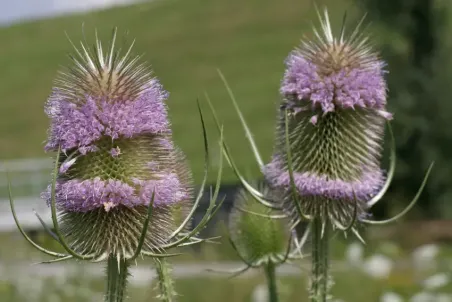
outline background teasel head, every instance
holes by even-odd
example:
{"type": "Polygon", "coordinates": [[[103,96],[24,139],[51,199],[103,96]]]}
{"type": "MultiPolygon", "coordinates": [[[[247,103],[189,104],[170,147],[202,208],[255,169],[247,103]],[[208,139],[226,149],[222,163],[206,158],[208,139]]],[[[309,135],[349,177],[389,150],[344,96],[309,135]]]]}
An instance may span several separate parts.
{"type": "Polygon", "coordinates": [[[286,202],[294,214],[295,210],[290,188],[292,181],[299,197],[298,209],[306,217],[319,217],[324,221],[331,221],[334,226],[341,227],[364,215],[367,201],[376,195],[385,182],[385,177],[380,167],[380,161],[385,121],[391,119],[392,115],[386,109],[387,86],[384,77],[384,64],[360,30],[361,21],[350,35],[346,36],[343,25],[338,37],[334,37],[326,10],[324,16],[320,17],[321,31],[314,30],[315,40],[304,39],[300,47],[292,52],[286,60],[286,69],[280,90],[282,97],[282,102],[280,108],[275,151],[272,160],[263,170],[266,178],[273,186],[287,189],[286,202]],[[290,170],[294,172],[291,180],[290,170]]]}
{"type": "MultiPolygon", "coordinates": [[[[168,240],[180,223],[180,213],[185,218],[191,206],[192,192],[191,177],[182,154],[173,144],[165,101],[168,95],[157,79],[153,78],[147,67],[139,63],[138,58],[130,55],[132,46],[122,55],[115,47],[116,33],[115,29],[109,49],[105,53],[97,36],[93,51],[82,43],[80,50],[74,46],[77,56],[71,57],[74,65],[61,74],[46,105],[46,112],[52,121],[45,150],[59,152],[58,157],[55,188],[55,203],[58,210],[62,234],[71,248],[81,255],[91,255],[97,260],[106,259],[110,254],[116,258],[128,259],[133,257],[138,246],[149,208],[152,207],[152,216],[142,244],[143,252],[154,252],[168,240]]],[[[52,184],[41,196],[50,203],[52,195],[52,184]]]]}
{"type": "MultiPolygon", "coordinates": [[[[272,209],[256,201],[254,197],[244,188],[238,192],[234,201],[234,206],[229,217],[229,231],[230,241],[236,251],[242,260],[247,264],[247,268],[264,266],[270,263],[273,265],[279,265],[289,260],[299,258],[300,249],[296,249],[294,232],[291,228],[290,221],[280,210],[272,209]]],[[[270,189],[266,183],[262,182],[254,185],[266,198],[273,199],[274,192],[270,189]]]]}

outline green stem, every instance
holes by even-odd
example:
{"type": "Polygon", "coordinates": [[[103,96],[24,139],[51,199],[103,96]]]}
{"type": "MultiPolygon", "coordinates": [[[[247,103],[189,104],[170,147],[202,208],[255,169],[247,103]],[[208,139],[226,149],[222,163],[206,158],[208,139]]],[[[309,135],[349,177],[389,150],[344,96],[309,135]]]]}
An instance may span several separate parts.
{"type": "Polygon", "coordinates": [[[311,286],[310,293],[312,302],[323,302],[327,301],[329,286],[328,282],[329,280],[329,249],[328,245],[329,241],[329,236],[328,231],[329,227],[326,223],[319,219],[315,218],[312,223],[313,224],[312,231],[312,267],[311,286]]]}
{"type": "Polygon", "coordinates": [[[278,302],[278,295],[276,281],[276,272],[274,263],[270,262],[265,266],[266,279],[267,277],[268,292],[269,302],[278,302]]]}
{"type": "Polygon", "coordinates": [[[155,259],[156,269],[158,277],[159,287],[160,292],[159,299],[166,302],[172,302],[176,301],[175,298],[177,294],[176,293],[171,275],[171,266],[166,260],[162,258],[163,259],[155,259]]]}
{"type": "Polygon", "coordinates": [[[107,262],[107,292],[105,298],[105,302],[121,302],[125,300],[127,282],[129,262],[124,259],[117,259],[114,255],[110,255],[107,262]]]}

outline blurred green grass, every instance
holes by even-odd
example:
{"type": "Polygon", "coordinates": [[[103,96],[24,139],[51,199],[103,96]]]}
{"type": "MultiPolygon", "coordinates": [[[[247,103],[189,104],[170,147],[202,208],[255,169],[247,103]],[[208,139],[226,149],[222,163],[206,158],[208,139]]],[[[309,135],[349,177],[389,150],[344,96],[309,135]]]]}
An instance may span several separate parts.
{"type": "MultiPolygon", "coordinates": [[[[352,267],[345,270],[335,270],[336,266],[331,267],[334,276],[333,297],[349,302],[379,302],[382,294],[389,291],[396,292],[406,299],[422,290],[421,282],[427,277],[440,272],[447,272],[449,266],[444,266],[452,253],[449,245],[439,245],[440,251],[436,265],[424,272],[414,270],[414,265],[395,267],[387,278],[373,278],[362,271],[352,267]]],[[[38,302],[45,301],[90,301],[85,298],[87,294],[91,297],[101,297],[104,286],[104,281],[85,274],[67,279],[55,278],[57,279],[45,278],[33,279],[33,287],[24,275],[19,281],[0,281],[0,293],[1,301],[10,302],[32,301],[25,295],[32,295],[38,302]],[[40,295],[31,293],[32,289],[41,287],[45,289],[40,295]]],[[[265,281],[262,274],[247,275],[242,278],[228,279],[222,274],[211,273],[212,275],[176,279],[176,289],[181,295],[178,301],[203,302],[251,301],[251,296],[254,289],[265,281]]],[[[35,250],[17,233],[1,233],[0,238],[0,260],[10,269],[14,270],[16,264],[35,263],[50,259],[35,250]]],[[[188,248],[180,250],[186,254],[170,259],[173,264],[193,264],[200,263],[213,265],[217,262],[239,260],[224,236],[218,240],[221,244],[203,244],[195,250],[188,248]]],[[[299,276],[288,276],[279,278],[282,293],[281,301],[306,301],[307,276],[308,270],[302,269],[299,276]]],[[[395,243],[387,242],[376,242],[365,239],[369,242],[364,248],[364,259],[376,254],[383,255],[396,262],[410,261],[413,250],[404,249],[395,243]]],[[[156,284],[150,284],[141,286],[131,285],[130,293],[130,302],[156,301],[156,284]]],[[[344,261],[347,248],[351,242],[357,242],[356,238],[345,239],[341,236],[336,236],[332,242],[332,261],[344,261]]],[[[39,244],[43,244],[46,248],[61,251],[53,240],[47,235],[42,233],[35,239],[39,244]]],[[[140,260],[138,264],[142,267],[148,266],[152,271],[152,260],[140,260]]],[[[452,293],[452,284],[448,284],[439,290],[444,293],[452,293]]],[[[303,262],[306,266],[310,259],[308,254],[303,262]]],[[[224,235],[218,227],[216,234],[224,235]]],[[[69,267],[75,264],[71,263],[61,264],[69,267]]],[[[7,277],[8,268],[4,271],[7,277]]],[[[297,266],[298,262],[292,263],[297,266]]]]}
{"type": "MultiPolygon", "coordinates": [[[[268,159],[272,148],[274,120],[278,98],[278,87],[284,71],[284,59],[297,44],[304,33],[310,33],[311,22],[318,22],[315,10],[311,0],[251,0],[247,1],[235,0],[164,0],[80,15],[44,20],[0,28],[0,38],[3,42],[0,51],[0,90],[2,97],[0,104],[0,159],[31,157],[44,157],[43,147],[48,121],[43,111],[44,103],[51,90],[53,81],[60,66],[71,62],[66,56],[72,49],[65,35],[65,30],[75,43],[82,38],[82,23],[89,42],[93,41],[95,28],[103,40],[108,41],[112,27],[119,26],[119,36],[129,32],[125,40],[129,42],[136,38],[135,54],[145,53],[143,59],[149,62],[166,89],[171,93],[168,103],[170,116],[176,141],[187,155],[197,181],[201,179],[203,164],[202,137],[196,102],[199,96],[205,113],[209,114],[204,97],[204,91],[208,92],[225,127],[225,133],[238,165],[253,177],[259,176],[258,168],[253,162],[245,137],[221,80],[216,72],[216,68],[220,68],[228,80],[249,123],[264,157],[268,159]]],[[[353,18],[356,8],[349,0],[323,1],[318,0],[316,5],[328,4],[333,23],[339,26],[345,10],[353,18]]],[[[212,148],[212,160],[217,160],[219,153],[213,121],[208,117],[208,127],[212,148]]],[[[233,172],[226,168],[223,181],[234,180],[233,172]]],[[[212,172],[211,181],[216,176],[212,172]]]]}
{"type": "MultiPolygon", "coordinates": [[[[387,292],[395,292],[408,301],[413,295],[423,290],[412,276],[412,272],[408,271],[392,275],[388,280],[376,280],[362,273],[353,271],[334,274],[335,284],[332,289],[331,295],[338,301],[357,302],[379,302],[383,294],[387,292]],[[393,281],[396,279],[403,280],[403,282],[393,281]]],[[[220,302],[250,302],[257,286],[262,285],[265,290],[265,280],[261,273],[231,279],[215,276],[210,277],[182,278],[174,280],[179,295],[178,302],[209,302],[213,301],[220,302]]],[[[63,301],[67,302],[88,301],[98,301],[102,296],[104,283],[100,280],[91,278],[87,276],[78,276],[65,281],[64,285],[54,279],[43,280],[44,290],[40,293],[27,292],[24,287],[19,287],[14,284],[6,282],[0,282],[0,294],[4,302],[35,302],[63,301]],[[32,300],[26,296],[33,296],[32,300]]],[[[308,280],[303,276],[278,277],[280,296],[280,302],[303,301],[308,301],[307,287],[308,280]]],[[[129,286],[129,302],[161,301],[155,297],[158,293],[155,282],[144,286],[129,286]]],[[[439,292],[451,294],[452,288],[450,284],[443,287],[439,292]]]]}

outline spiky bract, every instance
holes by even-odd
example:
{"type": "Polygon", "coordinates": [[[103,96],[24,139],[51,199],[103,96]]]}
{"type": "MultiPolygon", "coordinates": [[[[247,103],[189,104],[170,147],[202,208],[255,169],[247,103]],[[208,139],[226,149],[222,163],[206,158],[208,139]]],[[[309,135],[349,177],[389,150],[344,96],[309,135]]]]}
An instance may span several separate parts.
{"type": "MultiPolygon", "coordinates": [[[[67,240],[78,253],[83,254],[96,254],[96,260],[104,260],[111,254],[115,255],[119,254],[124,258],[131,258],[136,250],[147,214],[148,207],[144,206],[129,207],[121,205],[106,212],[101,208],[86,212],[62,212],[60,216],[62,231],[67,240]]],[[[174,228],[175,223],[171,214],[171,209],[168,205],[154,208],[154,215],[159,217],[155,223],[151,223],[148,230],[143,249],[149,251],[158,252],[158,247],[165,243],[174,228]]]]}
{"type": "MultiPolygon", "coordinates": [[[[246,190],[243,189],[238,192],[234,202],[234,207],[230,215],[229,222],[229,226],[231,238],[235,245],[239,254],[250,263],[256,263],[260,261],[266,261],[271,258],[278,259],[278,256],[284,256],[290,245],[290,228],[288,219],[275,219],[271,218],[272,215],[279,214],[280,211],[273,210],[257,202],[246,190]]],[[[272,192],[267,185],[261,183],[258,190],[263,193],[267,198],[272,198],[272,192]]]]}
{"type": "Polygon", "coordinates": [[[291,183],[289,173],[286,143],[286,114],[288,119],[287,132],[292,158],[295,186],[300,196],[300,207],[303,214],[317,217],[344,225],[365,213],[365,202],[378,192],[384,181],[384,176],[380,168],[380,160],[385,119],[391,119],[391,114],[386,111],[386,84],[384,78],[384,64],[360,31],[359,25],[349,37],[345,36],[343,27],[339,38],[334,38],[326,10],[325,15],[321,20],[322,34],[315,30],[316,39],[303,41],[301,47],[290,54],[286,62],[287,67],[280,90],[283,98],[278,115],[279,119],[277,130],[276,147],[272,162],[263,168],[267,179],[274,187],[285,188],[286,200],[290,213],[294,213],[293,200],[289,187],[291,183]]]}
{"type": "MultiPolygon", "coordinates": [[[[52,120],[46,150],[55,151],[61,148],[59,167],[56,177],[55,193],[56,205],[59,211],[62,231],[71,246],[80,254],[95,254],[98,259],[106,259],[111,254],[118,258],[131,258],[138,245],[142,228],[153,196],[153,214],[143,246],[143,251],[155,252],[168,239],[191,208],[192,188],[190,175],[183,155],[173,143],[165,102],[168,94],[145,66],[138,63],[138,57],[130,57],[131,47],[122,57],[115,47],[116,33],[115,29],[109,50],[104,54],[101,43],[97,38],[92,52],[83,42],[80,50],[76,48],[77,57],[72,57],[74,65],[61,75],[46,105],[46,112],[52,120]]],[[[51,184],[43,196],[49,203],[52,196],[51,184]]]]}

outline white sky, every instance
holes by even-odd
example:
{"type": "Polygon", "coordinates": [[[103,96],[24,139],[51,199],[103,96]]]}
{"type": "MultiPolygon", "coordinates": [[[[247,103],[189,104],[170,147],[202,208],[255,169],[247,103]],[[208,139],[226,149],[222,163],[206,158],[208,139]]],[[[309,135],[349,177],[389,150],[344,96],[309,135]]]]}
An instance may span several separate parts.
{"type": "Polygon", "coordinates": [[[0,25],[3,24],[16,23],[23,20],[40,18],[62,14],[85,11],[94,9],[105,8],[111,6],[130,3],[139,1],[137,0],[0,0],[0,25]]]}

